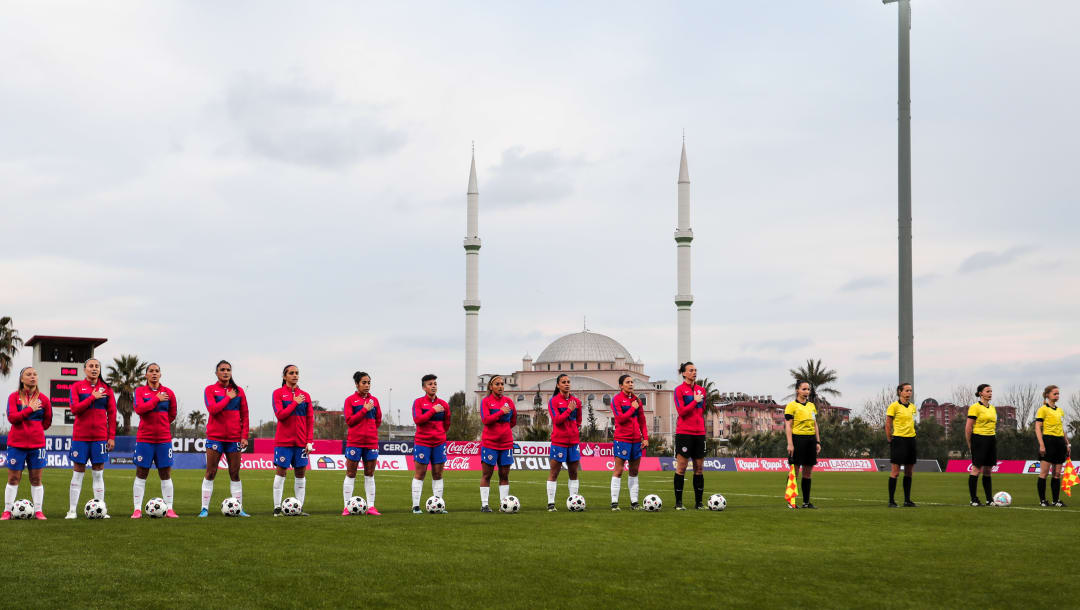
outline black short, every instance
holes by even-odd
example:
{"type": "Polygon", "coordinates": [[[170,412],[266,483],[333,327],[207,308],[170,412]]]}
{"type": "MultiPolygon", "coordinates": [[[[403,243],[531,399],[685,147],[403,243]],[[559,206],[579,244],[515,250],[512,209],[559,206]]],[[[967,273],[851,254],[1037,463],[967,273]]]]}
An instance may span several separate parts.
{"type": "Polygon", "coordinates": [[[816,465],[817,445],[816,435],[805,435],[793,434],[793,452],[789,460],[789,465],[810,466],[816,465]]]}
{"type": "Polygon", "coordinates": [[[706,451],[706,439],[705,435],[680,434],[675,434],[675,451],[677,455],[692,459],[704,459],[706,451]]]}
{"type": "Polygon", "coordinates": [[[1043,434],[1043,438],[1045,447],[1045,455],[1040,456],[1040,460],[1048,462],[1055,465],[1062,464],[1066,461],[1067,455],[1065,438],[1060,436],[1052,436],[1043,434]]]}
{"type": "Polygon", "coordinates": [[[917,448],[916,437],[902,437],[893,435],[890,445],[890,463],[895,464],[906,465],[915,464],[917,460],[917,448]]]}
{"type": "Polygon", "coordinates": [[[997,463],[996,446],[996,437],[976,434],[972,434],[971,441],[971,452],[972,464],[975,466],[995,466],[997,463]]]}

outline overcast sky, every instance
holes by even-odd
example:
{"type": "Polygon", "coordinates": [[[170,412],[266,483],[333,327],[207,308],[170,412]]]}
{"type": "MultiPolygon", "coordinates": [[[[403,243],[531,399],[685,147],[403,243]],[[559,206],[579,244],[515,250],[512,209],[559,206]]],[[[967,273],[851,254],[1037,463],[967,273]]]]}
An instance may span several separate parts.
{"type": "MultiPolygon", "coordinates": [[[[475,140],[480,196],[480,372],[511,372],[557,337],[587,326],[621,341],[655,379],[674,379],[676,182],[682,129],[687,133],[693,228],[693,358],[721,390],[784,396],[790,369],[813,356],[839,372],[840,405],[855,407],[896,379],[896,8],[873,1],[790,2],[530,3],[4,2],[0,33],[0,203],[7,242],[0,255],[0,315],[10,315],[23,338],[43,334],[108,337],[101,359],[129,353],[160,363],[184,410],[197,408],[219,358],[229,359],[253,406],[253,420],[271,419],[270,396],[286,363],[299,365],[302,385],[326,406],[339,409],[356,370],[369,371],[383,405],[404,416],[425,372],[439,373],[443,395],[464,387],[464,237],[470,145],[475,140]]],[[[1080,4],[1067,1],[915,0],[912,33],[913,180],[916,395],[944,398],[959,384],[1055,383],[1069,395],[1080,387],[1076,162],[1080,4]]],[[[4,396],[15,389],[15,376],[0,381],[4,396]]],[[[28,348],[16,357],[16,368],[30,364],[28,348]]]]}

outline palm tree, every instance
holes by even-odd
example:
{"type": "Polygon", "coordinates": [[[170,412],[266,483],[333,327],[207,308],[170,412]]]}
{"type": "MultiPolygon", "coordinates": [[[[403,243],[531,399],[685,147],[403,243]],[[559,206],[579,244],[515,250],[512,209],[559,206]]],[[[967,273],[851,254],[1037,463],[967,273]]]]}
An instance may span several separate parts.
{"type": "Polygon", "coordinates": [[[8,316],[0,317],[0,376],[5,377],[9,376],[12,368],[12,364],[14,357],[23,344],[23,340],[20,337],[17,330],[12,326],[12,318],[8,316]]]}
{"type": "Polygon", "coordinates": [[[188,423],[193,427],[195,435],[198,436],[199,428],[207,423],[207,414],[198,410],[194,410],[188,414],[187,419],[188,423]]]}
{"type": "Polygon", "coordinates": [[[114,359],[114,364],[107,367],[106,383],[112,388],[117,397],[117,408],[123,419],[123,433],[127,434],[130,428],[131,417],[133,413],[134,397],[134,390],[144,382],[147,363],[141,362],[137,355],[122,355],[114,359]]]}
{"type": "Polygon", "coordinates": [[[706,415],[714,414],[719,412],[722,403],[719,391],[714,386],[713,382],[707,378],[696,381],[696,385],[701,386],[704,391],[703,410],[706,415]]]}
{"type": "MultiPolygon", "coordinates": [[[[809,382],[811,387],[810,401],[816,404],[820,401],[826,405],[830,404],[827,397],[839,397],[842,393],[827,385],[838,380],[838,375],[835,370],[824,367],[820,360],[808,359],[806,365],[797,369],[788,369],[794,380],[790,387],[794,392],[796,383],[800,380],[809,382]]],[[[793,393],[789,398],[794,397],[793,393]]]]}

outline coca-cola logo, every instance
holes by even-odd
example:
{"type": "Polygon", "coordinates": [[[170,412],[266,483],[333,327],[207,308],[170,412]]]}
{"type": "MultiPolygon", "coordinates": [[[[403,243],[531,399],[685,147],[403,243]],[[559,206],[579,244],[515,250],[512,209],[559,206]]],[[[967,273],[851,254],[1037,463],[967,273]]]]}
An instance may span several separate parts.
{"type": "Polygon", "coordinates": [[[445,451],[446,455],[478,455],[480,451],[480,443],[477,441],[466,442],[456,441],[451,441],[446,444],[445,451]]]}
{"type": "Polygon", "coordinates": [[[470,470],[470,460],[465,457],[454,457],[446,461],[444,465],[444,469],[451,470],[470,470]]]}

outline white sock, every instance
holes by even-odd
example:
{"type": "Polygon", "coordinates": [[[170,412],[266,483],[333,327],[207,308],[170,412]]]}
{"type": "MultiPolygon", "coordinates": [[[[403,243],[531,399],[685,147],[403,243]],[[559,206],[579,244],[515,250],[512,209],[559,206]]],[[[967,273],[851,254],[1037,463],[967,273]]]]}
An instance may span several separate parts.
{"type": "Polygon", "coordinates": [[[412,504],[415,508],[419,506],[423,488],[423,480],[414,478],[412,481],[412,504]]]}
{"type": "Polygon", "coordinates": [[[83,479],[86,472],[73,471],[72,477],[69,490],[69,512],[75,512],[80,500],[81,490],[83,479]]]}
{"type": "Polygon", "coordinates": [[[579,480],[574,479],[568,481],[568,487],[569,495],[578,495],[579,491],[579,480]]]}
{"type": "Polygon", "coordinates": [[[93,497],[98,500],[104,502],[105,494],[105,488],[103,470],[92,470],[92,479],[93,497]]]}
{"type": "Polygon", "coordinates": [[[489,506],[489,499],[490,487],[486,487],[480,486],[480,494],[482,506],[489,506]]]}
{"type": "Polygon", "coordinates": [[[240,503],[242,508],[243,502],[242,481],[230,481],[230,494],[240,503]]]}
{"type": "Polygon", "coordinates": [[[364,476],[364,483],[365,493],[367,501],[367,505],[372,509],[375,505],[376,490],[375,477],[373,476],[364,476]]]}
{"type": "Polygon", "coordinates": [[[201,506],[204,509],[208,509],[214,487],[214,480],[208,480],[204,478],[202,483],[201,506]]]}
{"type": "Polygon", "coordinates": [[[509,488],[510,490],[509,484],[504,485],[500,484],[499,489],[500,505],[509,495],[509,488]]]}
{"type": "Polygon", "coordinates": [[[610,487],[611,493],[611,503],[618,503],[619,499],[620,492],[621,486],[621,477],[616,477],[612,476],[610,487]]]}
{"type": "Polygon", "coordinates": [[[273,506],[276,508],[280,508],[282,500],[283,490],[285,482],[285,477],[281,476],[275,474],[273,482],[273,506]]]}
{"type": "Polygon", "coordinates": [[[305,503],[306,491],[306,478],[294,478],[294,492],[302,507],[305,503]]]}
{"type": "Polygon", "coordinates": [[[35,486],[31,485],[31,497],[34,504],[35,512],[42,512],[44,490],[42,485],[35,486]]]}
{"type": "Polygon", "coordinates": [[[16,485],[7,484],[5,488],[4,507],[3,512],[10,512],[17,497],[18,486],[16,485]]]}
{"type": "Polygon", "coordinates": [[[554,504],[556,495],[556,488],[557,482],[553,481],[547,481],[546,487],[547,491],[547,498],[548,504],[554,504]]]}
{"type": "Polygon", "coordinates": [[[437,480],[433,480],[432,483],[433,495],[440,498],[443,498],[444,481],[441,479],[437,480]]]}
{"type": "Polygon", "coordinates": [[[133,501],[135,510],[141,510],[144,496],[145,494],[146,480],[136,477],[133,484],[133,501]]]}
{"type": "Polygon", "coordinates": [[[634,476],[628,476],[628,486],[631,504],[638,502],[639,488],[638,477],[634,476]]]}
{"type": "Polygon", "coordinates": [[[160,480],[161,486],[162,498],[169,510],[173,509],[174,495],[174,488],[173,481],[170,479],[160,480]]]}
{"type": "Polygon", "coordinates": [[[355,484],[355,477],[346,476],[344,479],[342,491],[343,495],[343,505],[348,503],[348,501],[353,495],[355,484]]]}

